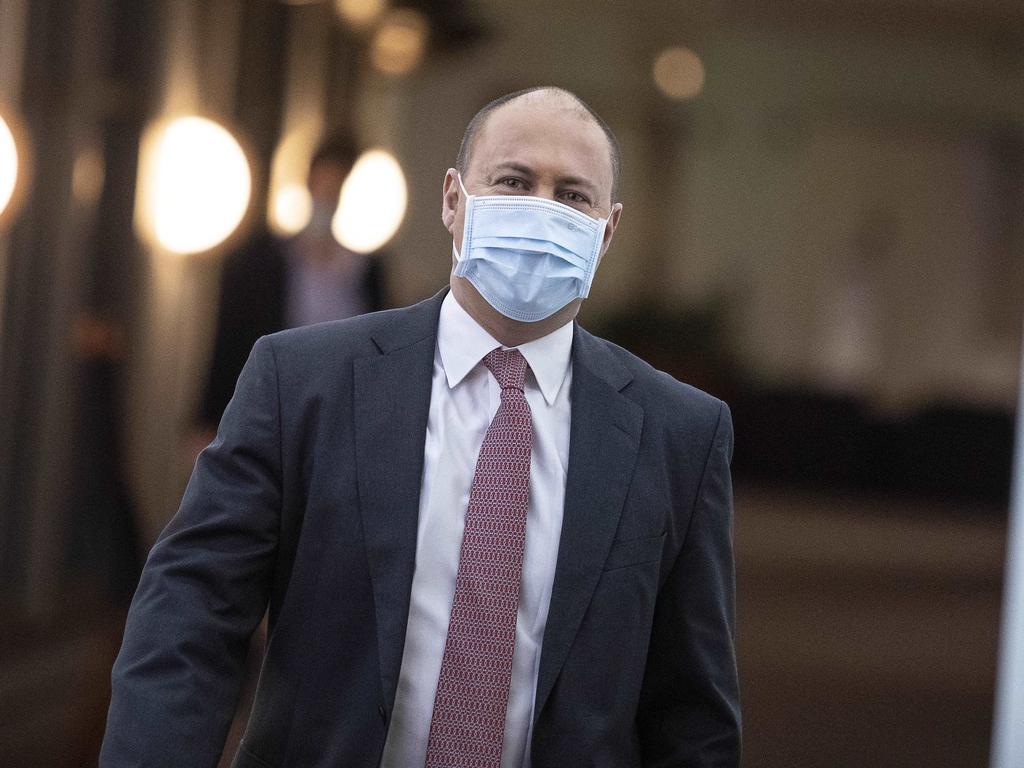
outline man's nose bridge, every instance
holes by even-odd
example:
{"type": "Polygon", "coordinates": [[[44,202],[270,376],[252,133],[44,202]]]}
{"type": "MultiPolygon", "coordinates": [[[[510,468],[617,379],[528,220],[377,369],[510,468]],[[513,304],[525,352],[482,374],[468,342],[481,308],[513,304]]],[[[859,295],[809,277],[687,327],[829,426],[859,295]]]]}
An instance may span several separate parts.
{"type": "Polygon", "coordinates": [[[535,196],[550,200],[557,201],[556,192],[557,190],[557,186],[555,182],[539,181],[534,191],[535,196]]]}

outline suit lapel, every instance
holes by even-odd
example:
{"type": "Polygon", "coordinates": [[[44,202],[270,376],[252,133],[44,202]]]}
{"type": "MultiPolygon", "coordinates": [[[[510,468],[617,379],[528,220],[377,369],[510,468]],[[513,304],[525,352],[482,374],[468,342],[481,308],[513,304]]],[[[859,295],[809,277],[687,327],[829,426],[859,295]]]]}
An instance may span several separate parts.
{"type": "Polygon", "coordinates": [[[437,323],[443,293],[395,315],[394,321],[373,337],[381,354],[354,361],[356,465],[361,512],[375,606],[382,684],[389,709],[393,704],[404,644],[411,586],[415,563],[418,512],[437,323]]]}
{"type": "Polygon", "coordinates": [[[560,545],[539,669],[535,710],[535,720],[541,712],[579,628],[599,578],[617,528],[634,467],[643,419],[643,410],[620,392],[633,377],[598,341],[576,326],[573,347],[572,406],[569,462],[560,545]]]}
{"type": "MultiPolygon", "coordinates": [[[[401,664],[415,561],[419,502],[438,315],[444,292],[395,316],[393,322],[373,337],[380,354],[354,361],[356,466],[362,518],[375,606],[382,684],[388,708],[392,708],[401,664]]],[[[560,545],[538,677],[535,717],[540,714],[577,633],[601,573],[616,530],[635,463],[643,419],[643,409],[620,393],[633,376],[591,336],[577,326],[574,337],[570,455],[560,545]]]]}

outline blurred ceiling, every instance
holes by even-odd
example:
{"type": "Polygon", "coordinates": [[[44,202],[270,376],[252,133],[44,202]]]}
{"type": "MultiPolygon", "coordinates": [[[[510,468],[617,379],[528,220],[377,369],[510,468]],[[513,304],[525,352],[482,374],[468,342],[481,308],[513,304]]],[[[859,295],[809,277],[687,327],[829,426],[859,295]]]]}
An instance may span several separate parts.
{"type": "MultiPolygon", "coordinates": [[[[858,33],[950,38],[983,37],[996,42],[1024,37],[1024,3],[1019,0],[787,0],[781,3],[774,0],[699,0],[686,4],[696,13],[719,22],[764,26],[781,26],[822,33],[858,33]]],[[[669,1],[664,6],[675,6],[677,11],[682,4],[669,1]]]]}
{"type": "MultiPolygon", "coordinates": [[[[784,0],[647,0],[643,3],[594,4],[591,0],[560,0],[559,10],[573,9],[582,23],[596,15],[619,18],[624,30],[658,37],[678,34],[680,26],[697,34],[704,29],[725,25],[795,28],[817,33],[854,33],[959,39],[966,37],[981,37],[996,43],[1024,38],[1024,0],[784,0]]],[[[551,5],[540,0],[521,0],[513,6],[518,14],[548,13],[551,5]]],[[[499,9],[507,4],[502,0],[457,0],[458,5],[471,10],[499,9]]],[[[431,5],[431,0],[424,0],[422,5],[431,5]]]]}

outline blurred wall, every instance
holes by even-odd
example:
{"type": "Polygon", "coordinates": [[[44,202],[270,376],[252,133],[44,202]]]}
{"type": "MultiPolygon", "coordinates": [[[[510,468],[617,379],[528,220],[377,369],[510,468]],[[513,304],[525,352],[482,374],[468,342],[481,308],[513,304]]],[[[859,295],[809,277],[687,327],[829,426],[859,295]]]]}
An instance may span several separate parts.
{"type": "Polygon", "coordinates": [[[765,379],[820,387],[845,387],[887,406],[906,409],[940,399],[1013,407],[1024,278],[1019,224],[1024,215],[1020,178],[1003,179],[1018,169],[1002,166],[1001,147],[1008,138],[1024,151],[1024,48],[992,39],[980,39],[966,26],[962,36],[875,38],[800,29],[728,29],[708,42],[704,55],[711,78],[704,98],[695,104],[696,130],[685,203],[688,231],[679,233],[683,246],[673,286],[679,299],[692,301],[722,289],[737,297],[732,344],[747,368],[765,379]],[[843,336],[845,321],[861,360],[845,372],[835,354],[851,351],[843,336]],[[1007,180],[1019,190],[1008,198],[1000,196],[1007,180]]]}
{"type": "Polygon", "coordinates": [[[449,241],[439,222],[439,183],[453,158],[463,126],[482,103],[510,89],[551,81],[577,91],[610,121],[625,146],[624,213],[615,246],[604,263],[584,315],[591,318],[649,303],[686,310],[724,299],[729,313],[729,347],[742,369],[767,382],[864,394],[885,409],[908,410],[939,399],[1013,408],[1024,274],[1020,220],[1024,219],[1023,180],[1007,177],[1003,149],[1024,153],[1024,49],[1015,40],[970,24],[954,29],[938,17],[911,37],[895,29],[851,30],[841,14],[830,20],[826,2],[806,25],[768,11],[718,19],[701,4],[645,3],[642,8],[568,2],[555,5],[480,3],[500,34],[468,56],[436,60],[401,84],[370,77],[360,112],[373,128],[397,142],[411,179],[410,214],[396,244],[399,302],[413,301],[444,282],[450,259],[449,241]],[[656,91],[650,65],[660,45],[682,42],[698,49],[708,73],[703,94],[686,104],[673,104],[656,91]],[[564,33],[586,18],[586,34],[564,33]]]}

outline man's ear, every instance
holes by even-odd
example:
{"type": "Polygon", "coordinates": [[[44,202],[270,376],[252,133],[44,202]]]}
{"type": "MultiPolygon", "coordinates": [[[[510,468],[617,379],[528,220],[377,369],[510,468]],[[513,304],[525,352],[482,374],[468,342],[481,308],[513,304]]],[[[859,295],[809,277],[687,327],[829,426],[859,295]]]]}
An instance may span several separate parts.
{"type": "Polygon", "coordinates": [[[460,186],[458,180],[458,171],[453,168],[449,168],[446,173],[442,188],[442,221],[446,229],[455,236],[453,229],[461,194],[460,186]]]}
{"type": "Polygon", "coordinates": [[[622,203],[615,203],[613,206],[605,227],[601,249],[601,257],[607,251],[611,243],[620,218],[623,207],[622,203]]]}

